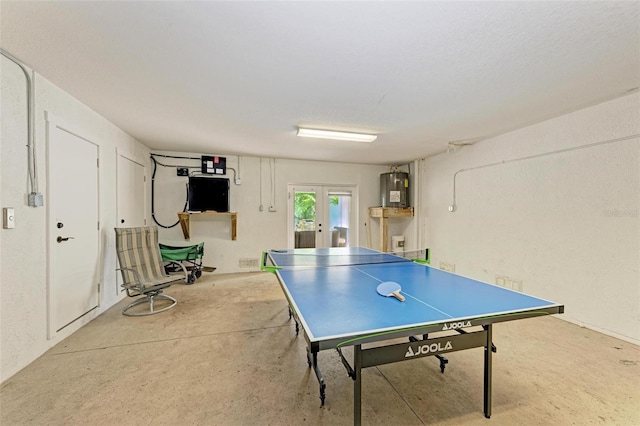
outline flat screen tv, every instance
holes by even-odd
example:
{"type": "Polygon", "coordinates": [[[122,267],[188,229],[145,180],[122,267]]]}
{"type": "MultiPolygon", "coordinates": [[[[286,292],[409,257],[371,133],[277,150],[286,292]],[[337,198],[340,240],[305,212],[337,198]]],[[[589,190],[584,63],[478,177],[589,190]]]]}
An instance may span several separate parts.
{"type": "Polygon", "coordinates": [[[229,179],[225,178],[219,178],[196,176],[189,177],[188,190],[189,211],[206,211],[229,212],[229,179]]]}

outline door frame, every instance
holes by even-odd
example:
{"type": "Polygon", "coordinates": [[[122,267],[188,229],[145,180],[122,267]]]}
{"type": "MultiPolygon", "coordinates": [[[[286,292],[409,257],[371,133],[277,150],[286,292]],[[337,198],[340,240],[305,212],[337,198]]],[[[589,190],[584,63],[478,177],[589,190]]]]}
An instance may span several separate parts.
{"type": "Polygon", "coordinates": [[[89,132],[73,122],[45,110],[46,142],[47,188],[46,193],[46,233],[47,237],[46,250],[46,258],[47,332],[48,339],[53,339],[57,334],[78,321],[99,310],[102,302],[102,291],[104,276],[103,243],[101,232],[102,225],[101,210],[101,173],[99,165],[102,157],[102,150],[100,144],[95,142],[96,138],[89,132]],[[68,324],[57,330],[53,315],[53,276],[57,265],[53,265],[52,254],[53,250],[52,243],[54,234],[57,235],[58,230],[51,225],[53,213],[51,199],[52,192],[50,158],[50,148],[56,137],[55,133],[57,129],[61,130],[96,146],[97,164],[97,221],[96,232],[98,236],[97,259],[98,269],[97,274],[100,279],[97,290],[97,299],[96,306],[68,324]]]}
{"type": "MultiPolygon", "coordinates": [[[[324,206],[321,212],[316,209],[316,217],[323,223],[329,224],[329,208],[325,200],[327,199],[330,192],[335,191],[351,191],[351,199],[350,224],[349,228],[351,234],[350,238],[351,246],[357,246],[359,239],[358,227],[359,219],[359,206],[358,185],[354,184],[326,184],[288,184],[287,223],[287,243],[289,248],[295,248],[295,231],[292,225],[294,221],[294,198],[293,194],[296,189],[309,189],[316,193],[316,205],[324,206]]],[[[330,232],[326,232],[322,238],[322,244],[318,246],[318,234],[316,231],[316,247],[330,247],[330,232]]]]}

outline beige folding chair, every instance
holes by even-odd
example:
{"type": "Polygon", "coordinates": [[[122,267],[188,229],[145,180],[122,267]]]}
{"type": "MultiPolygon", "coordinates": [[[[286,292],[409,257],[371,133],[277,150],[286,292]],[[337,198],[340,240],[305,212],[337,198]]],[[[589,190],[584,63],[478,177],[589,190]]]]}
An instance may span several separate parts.
{"type": "Polygon", "coordinates": [[[148,227],[124,228],[115,228],[116,236],[116,250],[123,281],[122,286],[130,297],[142,296],[125,307],[122,311],[123,315],[132,316],[139,316],[150,315],[166,311],[176,306],[177,300],[162,293],[164,289],[180,281],[187,282],[187,275],[166,275],[158,241],[158,231],[156,226],[146,226],[148,227]],[[134,310],[130,312],[131,308],[141,304],[148,304],[150,309],[142,311],[134,310]],[[161,300],[163,305],[170,304],[157,309],[155,303],[161,300]]]}

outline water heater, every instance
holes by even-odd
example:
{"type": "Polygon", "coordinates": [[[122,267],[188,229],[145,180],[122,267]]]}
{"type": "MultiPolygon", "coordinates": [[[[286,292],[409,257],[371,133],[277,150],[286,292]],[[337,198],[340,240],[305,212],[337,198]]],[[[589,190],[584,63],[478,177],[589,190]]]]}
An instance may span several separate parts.
{"type": "Polygon", "coordinates": [[[381,207],[389,207],[404,208],[409,207],[409,173],[395,171],[393,172],[384,173],[380,175],[380,187],[381,207]]]}

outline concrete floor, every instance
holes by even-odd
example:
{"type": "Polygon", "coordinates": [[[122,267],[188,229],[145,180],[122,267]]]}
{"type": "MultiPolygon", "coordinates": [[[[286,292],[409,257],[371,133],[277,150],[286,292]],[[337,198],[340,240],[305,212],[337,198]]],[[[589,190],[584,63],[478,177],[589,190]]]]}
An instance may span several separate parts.
{"type": "MultiPolygon", "coordinates": [[[[316,377],[307,367],[304,336],[295,337],[293,322],[288,320],[287,305],[274,275],[263,273],[222,275],[206,274],[194,285],[175,285],[165,292],[180,300],[175,310],[148,317],[134,318],[122,316],[119,311],[130,299],[122,302],[53,348],[2,385],[0,392],[0,425],[300,425],[304,424],[345,425],[353,423],[353,385],[334,350],[320,352],[319,362],[327,384],[326,405],[321,408],[316,377]]],[[[489,421],[482,414],[483,353],[481,348],[447,354],[450,362],[442,375],[437,362],[433,357],[365,369],[363,373],[362,424],[399,425],[525,425],[548,424],[577,425],[599,424],[640,425],[640,347],[549,317],[495,324],[494,341],[499,351],[493,357],[493,415],[489,421]]]]}

